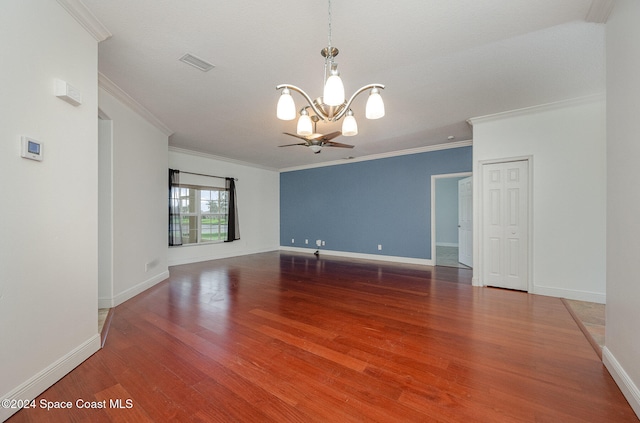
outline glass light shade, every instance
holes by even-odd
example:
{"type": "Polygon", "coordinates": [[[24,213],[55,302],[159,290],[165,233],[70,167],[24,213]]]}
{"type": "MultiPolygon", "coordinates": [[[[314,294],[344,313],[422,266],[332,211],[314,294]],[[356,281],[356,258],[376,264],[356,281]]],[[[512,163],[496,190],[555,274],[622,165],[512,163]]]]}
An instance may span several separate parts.
{"type": "Polygon", "coordinates": [[[298,120],[297,127],[297,134],[303,136],[307,136],[313,134],[312,121],[306,110],[300,116],[298,120]]]}
{"type": "Polygon", "coordinates": [[[323,103],[330,106],[337,106],[343,104],[345,100],[345,92],[343,83],[337,71],[332,71],[331,76],[327,80],[324,87],[323,98],[323,103]]]}
{"type": "Polygon", "coordinates": [[[277,104],[277,117],[282,120],[291,120],[295,119],[296,115],[296,109],[294,101],[290,93],[289,89],[285,88],[282,92],[277,104]]]}
{"type": "Polygon", "coordinates": [[[373,88],[370,94],[366,104],[366,119],[378,119],[384,116],[385,114],[384,104],[382,99],[377,88],[373,88]]]}
{"type": "Polygon", "coordinates": [[[354,136],[358,134],[358,130],[357,123],[353,115],[353,111],[349,110],[343,122],[342,127],[342,136],[354,136]]]}
{"type": "Polygon", "coordinates": [[[313,152],[317,154],[318,153],[321,151],[321,146],[319,145],[314,145],[316,144],[312,145],[311,144],[310,148],[313,152]]]}

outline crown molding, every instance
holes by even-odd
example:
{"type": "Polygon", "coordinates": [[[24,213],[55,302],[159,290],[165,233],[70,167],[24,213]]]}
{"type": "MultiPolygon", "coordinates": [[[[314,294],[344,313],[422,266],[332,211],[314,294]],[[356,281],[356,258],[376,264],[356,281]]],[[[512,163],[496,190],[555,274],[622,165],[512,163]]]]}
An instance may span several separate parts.
{"type": "Polygon", "coordinates": [[[561,108],[568,107],[597,102],[605,100],[605,94],[596,94],[593,95],[555,102],[518,109],[487,115],[467,119],[467,122],[472,126],[479,123],[491,122],[497,120],[540,112],[549,111],[561,108]]]}
{"type": "Polygon", "coordinates": [[[95,16],[82,2],[81,0],[57,0],[60,5],[73,17],[99,42],[103,41],[111,37],[112,34],[95,16]]]}
{"type": "Polygon", "coordinates": [[[242,161],[214,155],[207,153],[181,148],[179,147],[169,146],[169,151],[172,152],[190,155],[198,157],[221,161],[243,166],[277,172],[278,169],[247,162],[242,161]]]}
{"type": "Polygon", "coordinates": [[[357,162],[369,161],[406,155],[418,154],[427,152],[472,146],[472,140],[464,140],[443,144],[433,145],[415,148],[394,151],[392,152],[382,153],[363,156],[351,159],[343,159],[308,165],[304,165],[279,169],[280,173],[315,168],[347,164],[357,162]]]}
{"type": "Polygon", "coordinates": [[[106,91],[140,115],[157,128],[162,131],[166,136],[171,136],[174,132],[148,110],[129,95],[113,82],[100,72],[98,72],[98,86],[106,91]]]}
{"type": "Polygon", "coordinates": [[[585,21],[595,23],[606,23],[615,3],[615,0],[592,0],[589,10],[585,17],[585,21]]]}

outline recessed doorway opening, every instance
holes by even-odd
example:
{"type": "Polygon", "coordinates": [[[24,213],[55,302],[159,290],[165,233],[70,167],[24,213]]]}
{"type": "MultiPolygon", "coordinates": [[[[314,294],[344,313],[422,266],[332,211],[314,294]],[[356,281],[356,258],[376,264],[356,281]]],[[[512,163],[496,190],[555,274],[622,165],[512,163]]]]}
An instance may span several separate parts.
{"type": "Polygon", "coordinates": [[[431,226],[432,230],[431,243],[433,265],[471,269],[472,267],[472,191],[471,172],[449,174],[432,175],[431,182],[431,226]]]}

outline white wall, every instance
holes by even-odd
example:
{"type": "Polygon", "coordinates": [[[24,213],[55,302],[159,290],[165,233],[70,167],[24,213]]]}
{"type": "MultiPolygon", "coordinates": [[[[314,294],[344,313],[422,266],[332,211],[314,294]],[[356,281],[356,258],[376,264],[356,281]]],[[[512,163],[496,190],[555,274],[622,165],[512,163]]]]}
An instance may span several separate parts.
{"type": "MultiPolygon", "coordinates": [[[[585,99],[581,99],[486,117],[472,119],[474,136],[474,172],[480,174],[480,161],[525,156],[532,156],[533,171],[532,176],[532,238],[533,246],[532,293],[604,303],[606,296],[605,282],[606,186],[605,102],[603,95],[585,99]]],[[[479,263],[479,222],[474,220],[474,263],[479,263]]],[[[480,187],[474,185],[474,219],[478,216],[479,205],[477,201],[480,187]]],[[[474,269],[474,280],[481,284],[477,273],[474,269]]]]}
{"type": "Polygon", "coordinates": [[[223,160],[212,156],[176,149],[169,149],[169,167],[177,170],[219,176],[237,178],[236,187],[238,206],[241,239],[230,243],[221,243],[174,247],[168,247],[168,255],[169,265],[176,265],[275,250],[279,250],[279,172],[272,170],[268,170],[223,160]]]}
{"type": "MultiPolygon", "coordinates": [[[[3,0],[0,16],[0,55],[3,59],[0,68],[0,173],[3,183],[0,213],[0,392],[0,398],[32,399],[97,350],[100,345],[97,323],[97,43],[57,2],[48,0],[3,0]],[[65,80],[82,92],[83,104],[75,107],[55,97],[53,90],[55,77],[65,80]],[[44,143],[44,161],[37,162],[20,158],[20,135],[27,135],[44,143]]],[[[0,408],[0,421],[18,410],[0,408]]]]}
{"type": "Polygon", "coordinates": [[[640,15],[640,3],[636,0],[618,0],[606,26],[607,70],[607,274],[606,345],[603,351],[603,360],[637,414],[640,416],[640,284],[638,274],[638,254],[640,250],[640,190],[637,183],[640,178],[640,91],[640,27],[637,22],[640,15]]]}
{"type": "Polygon", "coordinates": [[[167,168],[168,138],[166,134],[101,87],[99,93],[99,105],[101,113],[107,116],[112,122],[111,175],[112,205],[112,224],[113,259],[112,266],[113,298],[100,298],[101,306],[113,306],[121,303],[168,277],[167,258],[167,188],[168,172],[167,168]]]}

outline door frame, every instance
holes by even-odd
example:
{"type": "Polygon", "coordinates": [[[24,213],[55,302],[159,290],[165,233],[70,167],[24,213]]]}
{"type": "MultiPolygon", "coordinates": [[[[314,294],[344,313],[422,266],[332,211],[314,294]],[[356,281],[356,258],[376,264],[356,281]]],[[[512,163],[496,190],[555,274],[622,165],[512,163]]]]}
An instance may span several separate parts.
{"type": "MultiPolygon", "coordinates": [[[[460,172],[458,173],[443,174],[431,175],[431,260],[433,265],[436,266],[436,194],[436,181],[437,179],[473,177],[473,172],[460,172]]],[[[474,254],[474,260],[475,258],[475,242],[473,246],[474,254]]],[[[475,217],[475,211],[472,207],[472,212],[475,217]]]]}
{"type": "Polygon", "coordinates": [[[482,279],[484,264],[481,260],[482,254],[482,242],[485,228],[482,223],[484,218],[482,211],[484,198],[482,193],[484,184],[482,172],[484,165],[513,162],[518,161],[527,161],[528,167],[527,222],[528,239],[527,242],[527,279],[527,292],[532,294],[534,285],[533,282],[533,266],[534,262],[533,247],[533,161],[533,155],[527,155],[493,159],[478,160],[476,170],[478,183],[473,185],[473,261],[474,265],[473,269],[472,286],[487,286],[482,279]]]}
{"type": "Polygon", "coordinates": [[[468,240],[469,233],[473,241],[473,177],[471,176],[457,180],[458,190],[458,262],[473,269],[473,242],[469,244],[461,240],[468,240]],[[463,204],[468,206],[468,212],[466,216],[463,215],[465,208],[463,204]],[[471,191],[468,190],[468,185],[471,185],[471,191]],[[462,252],[466,253],[463,258],[462,252]],[[463,249],[461,245],[467,246],[463,249]]]}
{"type": "Polygon", "coordinates": [[[115,306],[114,295],[114,258],[113,254],[114,248],[113,241],[114,235],[113,172],[113,120],[99,108],[98,111],[98,293],[97,303],[99,308],[111,308],[115,306]]]}

